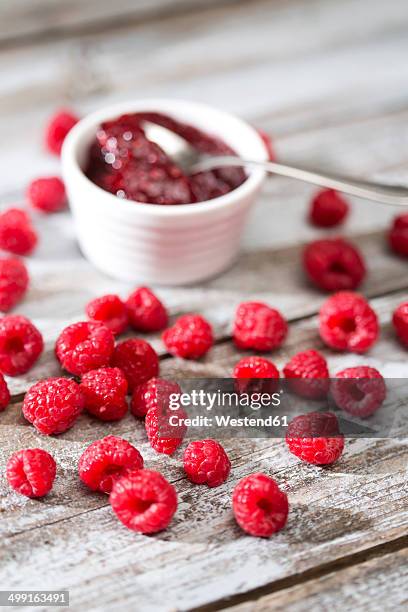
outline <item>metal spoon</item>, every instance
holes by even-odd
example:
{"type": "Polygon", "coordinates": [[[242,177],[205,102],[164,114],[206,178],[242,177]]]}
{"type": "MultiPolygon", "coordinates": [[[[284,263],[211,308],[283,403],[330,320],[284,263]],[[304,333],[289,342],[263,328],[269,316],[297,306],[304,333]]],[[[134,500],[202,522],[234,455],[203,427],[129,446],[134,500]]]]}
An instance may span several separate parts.
{"type": "Polygon", "coordinates": [[[396,185],[389,185],[367,181],[351,177],[346,177],[336,173],[323,173],[273,162],[249,160],[233,156],[213,156],[201,154],[185,140],[173,132],[161,126],[146,121],[143,126],[148,138],[159,145],[187,175],[218,168],[232,166],[258,168],[270,173],[297,179],[305,182],[329,188],[366,199],[394,206],[408,206],[408,187],[396,185]]]}

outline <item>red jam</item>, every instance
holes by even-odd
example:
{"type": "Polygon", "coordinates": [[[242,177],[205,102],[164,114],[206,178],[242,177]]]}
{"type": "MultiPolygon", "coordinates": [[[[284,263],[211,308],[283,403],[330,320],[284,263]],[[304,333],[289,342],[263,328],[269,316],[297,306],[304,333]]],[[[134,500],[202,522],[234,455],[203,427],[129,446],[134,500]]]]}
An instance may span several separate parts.
{"type": "Polygon", "coordinates": [[[236,154],[229,146],[217,137],[211,136],[194,127],[179,122],[165,115],[147,112],[123,115],[114,120],[103,123],[97,132],[95,141],[91,144],[86,174],[89,179],[103,189],[120,197],[138,202],[167,205],[180,204],[189,204],[212,199],[228,193],[240,185],[247,178],[243,169],[234,167],[222,168],[187,176],[166,154],[157,144],[147,139],[142,127],[144,121],[155,123],[169,129],[182,137],[200,152],[215,155],[236,154]]]}

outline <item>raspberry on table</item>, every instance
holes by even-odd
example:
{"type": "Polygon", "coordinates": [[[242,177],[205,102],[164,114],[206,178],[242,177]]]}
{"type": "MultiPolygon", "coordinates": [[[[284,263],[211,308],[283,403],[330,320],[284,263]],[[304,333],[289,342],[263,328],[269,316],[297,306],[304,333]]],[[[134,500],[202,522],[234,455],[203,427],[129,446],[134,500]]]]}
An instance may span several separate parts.
{"type": "Polygon", "coordinates": [[[148,439],[151,446],[156,452],[169,455],[173,454],[182,443],[187,429],[184,420],[187,415],[181,408],[174,410],[168,410],[166,404],[163,406],[159,405],[150,409],[146,414],[145,423],[145,427],[148,439]]]}
{"type": "Polygon", "coordinates": [[[167,311],[163,304],[149,288],[145,287],[140,287],[130,294],[126,302],[126,306],[130,324],[136,331],[149,332],[160,331],[166,327],[168,323],[168,316],[167,311]]]}
{"type": "Polygon", "coordinates": [[[310,205],[309,215],[309,219],[311,223],[319,227],[333,227],[342,223],[345,219],[349,212],[349,205],[345,199],[339,193],[332,189],[322,189],[313,198],[310,205]]]}
{"type": "Polygon", "coordinates": [[[319,332],[322,339],[329,347],[339,350],[346,350],[357,353],[365,353],[376,341],[379,334],[379,326],[376,314],[362,295],[351,292],[339,292],[329,297],[320,309],[319,318],[319,332]]]}
{"type": "Polygon", "coordinates": [[[90,320],[102,323],[115,335],[119,335],[127,329],[129,321],[126,306],[119,296],[114,294],[109,294],[94,299],[89,302],[86,307],[86,314],[90,320]]]}
{"type": "Polygon", "coordinates": [[[330,387],[329,372],[326,360],[317,350],[307,350],[298,353],[292,357],[288,363],[284,366],[283,371],[285,377],[288,381],[288,385],[291,390],[298,395],[307,399],[315,400],[324,399],[327,395],[330,387]]]}
{"type": "Polygon", "coordinates": [[[197,484],[206,484],[210,487],[217,487],[226,481],[230,472],[231,464],[227,454],[224,449],[216,440],[209,439],[190,442],[185,450],[183,461],[184,469],[190,481],[197,484]]]}
{"type": "Polygon", "coordinates": [[[84,397],[78,384],[73,380],[60,377],[53,377],[39,382],[30,387],[24,398],[22,409],[25,419],[31,423],[41,433],[47,435],[63,433],[71,427],[80,415],[84,407],[84,397]]]}
{"type": "Polygon", "coordinates": [[[186,359],[198,359],[206,354],[212,346],[214,342],[212,327],[204,317],[196,314],[187,314],[178,318],[174,325],[163,332],[163,341],[168,351],[173,355],[186,359]]]}
{"type": "Polygon", "coordinates": [[[256,356],[245,357],[238,361],[233,370],[233,378],[237,379],[236,384],[236,388],[239,393],[272,393],[278,388],[279,372],[275,365],[269,360],[265,358],[256,356]]]}
{"type": "Polygon", "coordinates": [[[404,257],[408,257],[408,213],[404,213],[395,217],[392,225],[389,231],[388,238],[391,249],[397,254],[404,257]]]}
{"type": "Polygon", "coordinates": [[[404,302],[397,307],[393,314],[392,322],[397,336],[402,344],[408,347],[408,302],[404,302]]]}
{"type": "Polygon", "coordinates": [[[272,141],[270,137],[267,133],[262,130],[258,128],[257,131],[263,142],[267,151],[268,155],[268,160],[271,161],[275,161],[276,157],[275,152],[273,148],[272,141]]]}
{"type": "Polygon", "coordinates": [[[145,534],[155,533],[167,528],[177,508],[177,495],[174,488],[159,472],[143,469],[132,473],[120,479],[114,484],[110,497],[111,507],[118,518],[128,529],[145,534]]]}
{"type": "Polygon", "coordinates": [[[286,525],[289,508],[287,495],[281,490],[275,480],[264,474],[260,473],[255,473],[241,479],[235,487],[233,492],[232,501],[233,513],[238,524],[244,531],[253,536],[268,537],[282,529],[286,525]]]}
{"type": "Polygon", "coordinates": [[[364,280],[366,273],[366,269],[363,257],[359,250],[348,241],[340,238],[334,238],[332,239],[316,240],[308,245],[305,249],[303,255],[303,266],[308,276],[313,283],[320,288],[327,291],[351,290],[357,288],[364,280]]]}
{"type": "Polygon", "coordinates": [[[35,363],[41,354],[44,346],[42,335],[29,319],[20,315],[7,315],[0,319],[0,372],[9,376],[17,376],[26,373],[35,363]]]}
{"type": "Polygon", "coordinates": [[[118,343],[114,350],[111,361],[111,366],[120,368],[123,372],[127,380],[129,392],[132,392],[137,386],[158,375],[159,371],[159,362],[157,354],[150,344],[142,339],[133,338],[118,343]]]}
{"type": "Polygon", "coordinates": [[[89,371],[103,367],[108,366],[114,349],[114,337],[112,332],[104,325],[98,322],[81,322],[70,325],[63,330],[56,341],[55,349],[56,355],[62,367],[70,373],[78,376],[84,374],[89,371]]]}
{"type": "Polygon", "coordinates": [[[30,255],[34,250],[38,241],[38,236],[32,224],[29,215],[23,209],[15,208],[10,208],[0,214],[0,248],[17,255],[30,255]]]}
{"type": "Polygon", "coordinates": [[[331,385],[331,394],[336,405],[340,408],[354,416],[365,418],[372,415],[380,408],[386,397],[386,385],[383,377],[377,369],[367,366],[358,366],[345,369],[337,373],[331,385]]]}
{"type": "Polygon", "coordinates": [[[118,368],[113,368],[107,367],[89,371],[82,376],[80,387],[85,399],[85,408],[89,413],[103,421],[116,421],[122,419],[127,412],[128,408],[126,397],[128,386],[127,381],[122,371],[118,368]]]}
{"type": "Polygon", "coordinates": [[[29,277],[27,269],[23,261],[16,258],[0,258],[0,310],[3,312],[8,312],[17,304],[22,300],[27,291],[29,283],[29,277]]]}
{"type": "Polygon", "coordinates": [[[55,155],[60,155],[64,139],[73,126],[79,121],[78,117],[68,110],[60,110],[51,117],[46,127],[45,136],[45,143],[48,150],[55,155]]]}
{"type": "Polygon", "coordinates": [[[66,207],[67,201],[64,183],[60,178],[56,176],[34,179],[29,185],[27,189],[27,198],[30,204],[36,209],[46,213],[53,213],[62,210],[66,207]]]}
{"type": "Polygon", "coordinates": [[[110,435],[91,443],[80,457],[78,466],[79,476],[82,482],[88,486],[91,490],[109,494],[117,481],[135,471],[143,468],[143,459],[140,453],[134,446],[124,439],[110,435]]]}
{"type": "Polygon", "coordinates": [[[286,443],[290,452],[303,461],[315,465],[328,465],[333,463],[338,460],[342,453],[344,448],[344,436],[340,432],[337,418],[333,413],[327,412],[312,412],[295,417],[288,425],[286,437],[286,443]]]}
{"type": "Polygon", "coordinates": [[[164,407],[169,404],[170,395],[174,394],[181,395],[181,387],[175,382],[160,378],[153,378],[148,381],[137,386],[133,392],[130,404],[131,411],[134,416],[144,418],[151,408],[164,407]]]}
{"type": "Polygon", "coordinates": [[[2,374],[0,374],[0,412],[4,411],[6,409],[10,402],[11,397],[10,394],[7,384],[2,374]]]}
{"type": "Polygon", "coordinates": [[[20,450],[12,454],[7,463],[6,470],[6,475],[9,485],[16,491],[21,494],[30,498],[37,498],[45,496],[52,488],[56,474],[56,464],[54,459],[49,453],[41,449],[35,448],[20,450]]]}
{"type": "Polygon", "coordinates": [[[286,337],[288,332],[288,327],[286,322],[282,315],[276,310],[263,303],[257,302],[246,302],[239,305],[236,312],[233,331],[234,342],[238,348],[247,349],[252,349],[256,351],[271,351],[277,348],[282,344],[286,337]]]}

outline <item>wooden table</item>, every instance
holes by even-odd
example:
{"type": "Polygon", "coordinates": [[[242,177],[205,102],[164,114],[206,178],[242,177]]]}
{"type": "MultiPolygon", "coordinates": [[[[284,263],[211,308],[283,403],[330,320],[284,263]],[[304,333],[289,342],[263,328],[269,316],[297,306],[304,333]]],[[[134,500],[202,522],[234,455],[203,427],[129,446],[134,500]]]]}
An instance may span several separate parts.
{"type": "MultiPolygon", "coordinates": [[[[36,367],[24,377],[9,380],[14,402],[0,417],[0,474],[10,453],[21,447],[40,446],[53,452],[58,464],[58,479],[50,496],[34,502],[10,492],[3,475],[0,479],[0,589],[69,589],[72,610],[156,611],[181,609],[288,610],[398,610],[407,605],[407,450],[402,439],[349,440],[342,460],[326,471],[297,462],[281,440],[248,440],[225,443],[234,467],[228,482],[214,490],[192,485],[183,477],[179,454],[171,458],[158,456],[148,447],[142,424],[129,417],[117,424],[102,424],[84,415],[68,433],[51,439],[39,435],[21,416],[21,396],[33,381],[60,373],[52,352],[56,336],[67,323],[83,319],[85,302],[107,291],[127,295],[131,288],[101,275],[80,256],[69,213],[35,219],[42,240],[37,252],[28,262],[33,283],[29,295],[17,311],[32,318],[44,334],[47,349],[36,367]],[[121,435],[139,447],[148,467],[161,470],[177,487],[180,507],[169,529],[151,538],[126,531],[113,515],[105,497],[87,492],[77,479],[77,459],[88,443],[109,433],[121,435]],[[288,494],[291,507],[287,528],[268,540],[245,537],[233,520],[230,505],[231,491],[240,477],[261,470],[276,478],[288,494]]],[[[279,159],[374,177],[403,180],[408,176],[408,6],[405,0],[350,0],[226,1],[201,3],[163,0],[135,3],[128,0],[54,3],[46,0],[5,4],[0,10],[0,44],[1,174],[0,195],[2,207],[21,201],[27,180],[40,174],[58,171],[58,163],[41,150],[42,125],[52,110],[64,103],[84,113],[109,102],[143,96],[172,96],[201,100],[238,113],[272,134],[279,159]]],[[[382,338],[366,357],[336,354],[324,348],[317,334],[316,314],[324,296],[305,283],[299,264],[302,243],[323,234],[305,223],[305,212],[312,188],[277,177],[267,183],[247,228],[242,256],[235,266],[217,279],[193,287],[173,289],[157,288],[173,315],[199,310],[214,323],[218,343],[201,362],[183,362],[167,355],[158,336],[149,337],[161,356],[161,375],[185,377],[228,376],[241,355],[230,343],[232,311],[242,299],[259,298],[282,310],[291,322],[290,338],[273,359],[280,368],[288,357],[302,348],[317,347],[326,354],[332,373],[352,364],[372,364],[390,378],[408,375],[407,352],[394,340],[389,313],[408,296],[407,263],[386,252],[384,230],[396,210],[356,200],[343,233],[356,239],[367,259],[369,274],[363,290],[381,317],[382,338]]]]}

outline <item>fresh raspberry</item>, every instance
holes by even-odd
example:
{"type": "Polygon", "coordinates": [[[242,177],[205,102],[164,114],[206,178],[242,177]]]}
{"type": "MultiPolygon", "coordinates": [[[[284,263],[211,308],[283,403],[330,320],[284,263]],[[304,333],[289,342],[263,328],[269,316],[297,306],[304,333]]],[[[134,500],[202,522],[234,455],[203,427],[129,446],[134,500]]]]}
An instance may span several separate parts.
{"type": "Polygon", "coordinates": [[[284,367],[283,372],[288,381],[289,387],[293,392],[302,397],[314,400],[326,398],[330,386],[328,366],[324,357],[317,350],[308,350],[296,354],[291,359],[284,367]]]}
{"type": "Polygon", "coordinates": [[[300,415],[294,418],[288,425],[286,437],[286,443],[290,452],[299,458],[303,461],[316,465],[328,465],[333,463],[338,460],[342,453],[344,448],[344,436],[340,432],[337,418],[333,413],[311,412],[304,415],[300,415]]]}
{"type": "Polygon", "coordinates": [[[370,416],[378,410],[384,401],[386,396],[386,385],[384,379],[379,371],[374,368],[367,366],[358,366],[345,369],[337,373],[335,378],[332,382],[331,389],[332,396],[337,406],[350,414],[363,418],[370,416]]]}
{"type": "Polygon", "coordinates": [[[332,227],[342,223],[348,214],[349,210],[349,205],[347,202],[339,193],[332,189],[322,189],[313,198],[310,205],[309,216],[310,222],[319,227],[332,227]]]}
{"type": "Polygon", "coordinates": [[[389,243],[392,250],[399,255],[404,257],[408,257],[408,213],[404,213],[395,217],[391,228],[388,235],[389,243]]]}
{"type": "Polygon", "coordinates": [[[173,355],[187,359],[198,359],[207,353],[214,343],[213,333],[211,325],[200,315],[183,315],[176,321],[174,325],[163,332],[163,341],[168,351],[173,355]]]}
{"type": "Polygon", "coordinates": [[[408,302],[400,304],[394,312],[392,321],[396,333],[401,343],[408,347],[408,302]]]}
{"type": "Polygon", "coordinates": [[[206,484],[210,487],[217,487],[226,481],[230,472],[231,464],[227,454],[222,446],[217,441],[210,439],[205,440],[195,441],[190,443],[185,450],[183,461],[184,469],[188,477],[193,483],[200,484],[206,484]]]}
{"type": "Polygon", "coordinates": [[[112,366],[120,368],[123,372],[127,380],[129,392],[132,392],[137,386],[158,375],[159,369],[159,363],[157,354],[150,344],[143,339],[134,338],[118,343],[114,350],[111,362],[112,366]]]}
{"type": "Polygon", "coordinates": [[[33,207],[45,213],[52,213],[57,212],[65,208],[67,203],[64,183],[60,178],[55,176],[56,177],[46,177],[33,180],[29,185],[27,191],[27,198],[33,207]]]}
{"type": "Polygon", "coordinates": [[[84,397],[78,384],[74,380],[58,377],[43,380],[30,387],[25,396],[22,408],[24,417],[39,431],[45,435],[58,434],[63,433],[71,427],[81,413],[84,407],[84,397]]]}
{"type": "Polygon", "coordinates": [[[274,533],[281,530],[286,524],[289,508],[287,496],[273,479],[266,475],[261,473],[255,473],[240,480],[234,489],[232,499],[233,511],[237,522],[242,529],[250,535],[262,537],[269,537],[274,533]]]}
{"type": "Polygon", "coordinates": [[[85,399],[85,407],[88,412],[97,417],[103,421],[114,421],[122,419],[126,414],[128,407],[126,397],[128,385],[125,376],[119,368],[102,368],[97,370],[93,370],[88,372],[82,376],[80,387],[85,399]]]}
{"type": "Polygon", "coordinates": [[[276,158],[275,152],[273,148],[272,142],[270,137],[267,133],[262,130],[258,128],[257,131],[263,142],[267,151],[268,155],[268,160],[273,162],[276,158]]]}
{"type": "Polygon", "coordinates": [[[186,415],[184,411],[180,408],[173,410],[168,410],[165,401],[164,405],[159,405],[150,409],[146,414],[145,423],[146,432],[151,446],[156,452],[169,455],[173,454],[180,445],[181,445],[187,429],[184,423],[186,415]]]}
{"type": "Polygon", "coordinates": [[[18,255],[28,255],[32,253],[38,242],[38,237],[31,223],[29,216],[24,210],[16,208],[10,208],[0,214],[0,248],[18,255]]]}
{"type": "Polygon", "coordinates": [[[330,296],[322,306],[319,315],[319,332],[323,341],[332,348],[340,350],[346,350],[357,353],[364,353],[376,342],[379,332],[379,328],[376,314],[362,295],[350,292],[340,292],[330,296]]]}
{"type": "Polygon", "coordinates": [[[69,372],[75,375],[81,375],[91,370],[97,369],[108,365],[114,349],[114,337],[111,331],[104,325],[98,322],[80,322],[71,325],[65,328],[58,337],[55,348],[56,355],[62,367],[69,372]]]}
{"type": "Polygon", "coordinates": [[[94,299],[87,304],[86,309],[86,314],[90,320],[103,323],[107,328],[111,330],[114,335],[118,335],[124,332],[128,326],[128,316],[126,307],[123,301],[117,295],[109,294],[94,299]]]}
{"type": "Polygon", "coordinates": [[[24,263],[18,258],[0,258],[0,311],[7,312],[13,308],[18,303],[22,300],[27,290],[29,283],[29,277],[27,269],[24,263]]]}
{"type": "Polygon", "coordinates": [[[6,409],[10,402],[11,397],[10,394],[7,384],[2,374],[0,374],[0,412],[4,411],[6,409]]]}
{"type": "Polygon", "coordinates": [[[134,446],[122,438],[110,435],[96,441],[86,448],[79,460],[78,468],[80,479],[92,490],[108,494],[110,493],[114,484],[122,477],[126,477],[133,471],[142,469],[144,464],[142,456],[134,446]]]}
{"type": "Polygon", "coordinates": [[[239,393],[272,393],[277,389],[279,376],[279,372],[275,365],[267,359],[257,356],[249,356],[241,359],[235,366],[233,372],[233,376],[236,380],[236,388],[239,393]]]}
{"type": "Polygon", "coordinates": [[[52,456],[44,450],[36,448],[34,449],[26,449],[20,450],[12,454],[7,463],[6,470],[6,474],[9,485],[17,492],[30,498],[36,498],[45,496],[52,488],[56,474],[56,463],[52,456]]]}
{"type": "Polygon", "coordinates": [[[127,311],[130,323],[134,329],[138,331],[149,332],[159,331],[165,328],[168,322],[168,315],[166,309],[162,303],[150,289],[145,287],[140,287],[131,294],[126,302],[127,311]]]}
{"type": "Polygon", "coordinates": [[[55,155],[60,155],[63,142],[68,133],[79,120],[80,119],[70,111],[66,110],[60,110],[53,115],[49,121],[45,133],[45,143],[48,150],[55,155]]]}
{"type": "Polygon", "coordinates": [[[140,385],[135,388],[132,396],[130,406],[132,414],[137,417],[145,417],[148,411],[152,408],[162,407],[168,405],[171,394],[181,395],[181,387],[175,382],[160,378],[153,378],[148,381],[140,385]]]}
{"type": "Polygon", "coordinates": [[[237,309],[235,317],[233,333],[234,340],[237,347],[245,349],[252,349],[258,351],[270,351],[277,348],[282,344],[288,333],[288,327],[286,321],[278,311],[265,304],[258,302],[246,302],[240,304],[237,309]]]}
{"type": "Polygon", "coordinates": [[[164,529],[168,526],[177,508],[177,496],[174,488],[159,472],[144,469],[129,474],[116,482],[113,487],[110,497],[110,502],[113,510],[120,521],[129,529],[144,534],[155,533],[164,529]]]}
{"type": "Polygon", "coordinates": [[[305,249],[303,255],[303,265],[306,272],[312,282],[320,288],[327,291],[350,290],[357,288],[362,282],[366,274],[366,269],[363,257],[357,248],[347,241],[340,238],[313,241],[305,249]]]}
{"type": "Polygon", "coordinates": [[[18,315],[8,315],[0,319],[0,372],[9,376],[17,376],[25,373],[32,367],[39,357],[43,349],[43,339],[41,334],[38,330],[26,317],[18,315]]]}

